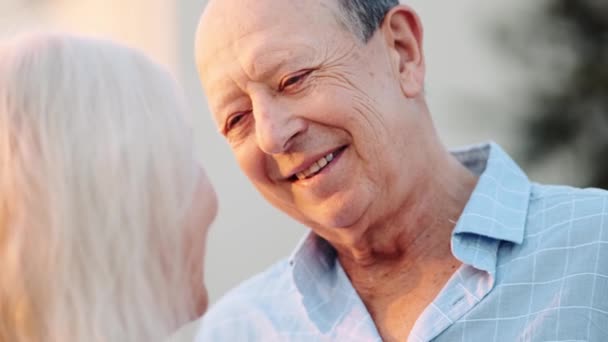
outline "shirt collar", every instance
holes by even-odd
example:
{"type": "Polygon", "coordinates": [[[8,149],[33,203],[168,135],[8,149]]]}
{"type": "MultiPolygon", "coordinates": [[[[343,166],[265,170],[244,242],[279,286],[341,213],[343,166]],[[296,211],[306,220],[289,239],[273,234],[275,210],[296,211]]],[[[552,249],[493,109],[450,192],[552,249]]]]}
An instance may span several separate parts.
{"type": "Polygon", "coordinates": [[[524,237],[531,186],[530,182],[525,174],[509,156],[496,144],[492,142],[452,151],[453,155],[470,170],[479,176],[477,184],[454,229],[452,237],[452,253],[464,263],[491,273],[495,273],[496,261],[496,255],[500,241],[506,241],[517,244],[521,244],[524,237]]]}
{"type": "Polygon", "coordinates": [[[334,266],[336,254],[335,250],[328,242],[311,231],[309,231],[301,240],[289,258],[289,265],[294,268],[298,263],[306,261],[315,261],[311,266],[311,270],[315,273],[323,273],[330,269],[334,266]]]}

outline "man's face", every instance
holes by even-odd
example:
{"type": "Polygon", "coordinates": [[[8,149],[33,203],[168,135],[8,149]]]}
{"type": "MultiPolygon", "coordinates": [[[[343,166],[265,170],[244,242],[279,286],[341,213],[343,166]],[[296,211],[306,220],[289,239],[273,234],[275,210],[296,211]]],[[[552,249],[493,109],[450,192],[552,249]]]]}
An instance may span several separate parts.
{"type": "Polygon", "coordinates": [[[398,63],[382,34],[378,34],[365,44],[339,24],[332,12],[333,2],[314,0],[291,1],[261,0],[242,2],[224,0],[212,2],[201,22],[197,39],[197,61],[201,77],[215,121],[233,149],[240,167],[270,203],[326,236],[334,228],[344,228],[360,224],[372,224],[393,207],[404,187],[416,180],[411,175],[423,158],[414,145],[424,133],[413,110],[419,103],[404,95],[401,87],[398,63]],[[411,165],[412,169],[404,169],[403,165],[411,165]]]}

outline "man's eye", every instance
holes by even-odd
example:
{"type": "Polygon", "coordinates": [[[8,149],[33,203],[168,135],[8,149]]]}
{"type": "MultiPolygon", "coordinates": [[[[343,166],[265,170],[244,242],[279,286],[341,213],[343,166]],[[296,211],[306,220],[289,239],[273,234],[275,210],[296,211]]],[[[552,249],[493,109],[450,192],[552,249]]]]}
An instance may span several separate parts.
{"type": "Polygon", "coordinates": [[[288,88],[299,83],[305,79],[312,71],[313,70],[307,70],[294,75],[287,78],[282,82],[281,83],[279,87],[279,91],[283,91],[288,88]]]}
{"type": "Polygon", "coordinates": [[[247,113],[245,112],[240,112],[230,116],[226,122],[225,131],[228,132],[234,128],[241,122],[243,121],[244,117],[247,113]]]}

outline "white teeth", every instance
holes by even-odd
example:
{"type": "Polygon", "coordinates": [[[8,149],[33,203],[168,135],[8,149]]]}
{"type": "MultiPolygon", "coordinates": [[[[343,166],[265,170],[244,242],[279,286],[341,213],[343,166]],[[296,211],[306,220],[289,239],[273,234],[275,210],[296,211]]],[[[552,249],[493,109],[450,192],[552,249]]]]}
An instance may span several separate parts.
{"type": "Polygon", "coordinates": [[[333,153],[329,153],[329,154],[321,158],[310,166],[308,169],[297,173],[296,176],[299,180],[301,180],[311,176],[312,175],[316,174],[318,172],[330,163],[334,158],[333,153]]]}

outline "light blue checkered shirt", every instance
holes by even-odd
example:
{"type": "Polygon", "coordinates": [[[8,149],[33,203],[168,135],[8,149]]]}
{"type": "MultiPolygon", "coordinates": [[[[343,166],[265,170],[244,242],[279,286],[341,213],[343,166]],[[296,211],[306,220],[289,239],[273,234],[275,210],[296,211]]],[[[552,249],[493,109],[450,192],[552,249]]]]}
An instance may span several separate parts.
{"type": "MultiPolygon", "coordinates": [[[[418,319],[407,341],[608,341],[608,192],[601,190],[532,184],[520,169],[498,145],[491,143],[454,152],[455,156],[472,171],[480,175],[479,181],[452,234],[452,252],[463,264],[418,319]]],[[[336,258],[335,250],[312,232],[303,241],[291,258],[280,262],[231,291],[214,306],[203,319],[196,341],[381,341],[373,321],[336,258]]]]}

